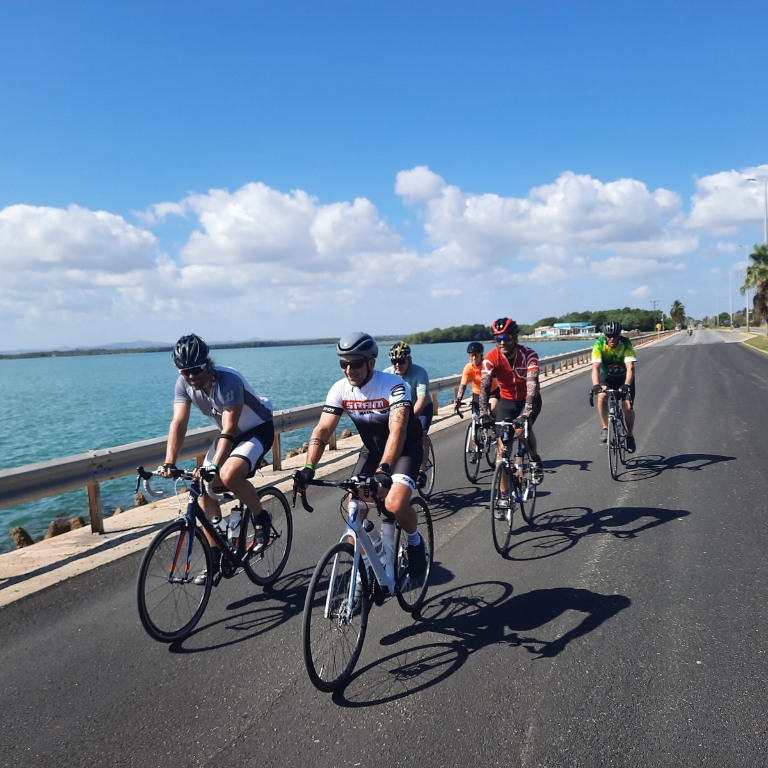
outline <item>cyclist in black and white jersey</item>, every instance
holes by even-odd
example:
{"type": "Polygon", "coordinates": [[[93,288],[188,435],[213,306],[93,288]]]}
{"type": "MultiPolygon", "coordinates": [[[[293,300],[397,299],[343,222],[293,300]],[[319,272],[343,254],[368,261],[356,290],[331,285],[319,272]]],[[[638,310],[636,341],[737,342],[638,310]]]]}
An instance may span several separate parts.
{"type": "Polygon", "coordinates": [[[296,490],[304,491],[306,483],[314,477],[316,467],[344,412],[348,413],[358,430],[364,444],[353,474],[373,477],[380,486],[386,509],[394,515],[396,521],[408,536],[409,576],[419,578],[427,569],[424,543],[417,529],[417,518],[410,502],[422,460],[422,426],[414,415],[410,387],[399,376],[374,369],[379,347],[372,337],[363,333],[352,333],[342,338],[337,345],[337,353],[346,376],[331,387],[321,417],[310,438],[305,467],[296,474],[296,490]]]}
{"type": "MultiPolygon", "coordinates": [[[[173,360],[180,373],[175,389],[173,418],[169,430],[165,462],[157,469],[162,476],[171,477],[185,438],[193,404],[222,430],[209,448],[201,474],[220,492],[225,486],[250,509],[255,519],[255,544],[258,548],[266,543],[270,522],[268,515],[263,512],[256,489],[249,481],[259,467],[261,459],[272,446],[274,435],[272,405],[268,398],[259,397],[240,372],[231,368],[214,365],[209,356],[209,347],[202,338],[193,334],[179,339],[173,354],[173,360]]],[[[200,499],[207,517],[211,518],[221,514],[219,502],[204,494],[200,499]]],[[[211,539],[214,568],[219,568],[218,548],[211,539]]]]}

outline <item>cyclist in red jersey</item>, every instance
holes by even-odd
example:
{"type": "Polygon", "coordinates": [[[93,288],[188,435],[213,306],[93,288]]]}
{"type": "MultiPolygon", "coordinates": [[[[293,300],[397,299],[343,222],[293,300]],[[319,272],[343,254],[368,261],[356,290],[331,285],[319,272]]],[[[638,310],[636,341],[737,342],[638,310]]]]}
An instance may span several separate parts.
{"type": "MultiPolygon", "coordinates": [[[[499,318],[490,326],[497,346],[487,354],[483,360],[480,393],[480,414],[483,425],[489,427],[495,423],[489,409],[489,398],[493,379],[497,380],[500,390],[500,399],[496,409],[495,421],[512,421],[515,426],[515,432],[530,453],[534,484],[540,484],[543,479],[543,467],[532,426],[540,413],[542,404],[539,383],[539,362],[537,353],[531,348],[518,344],[519,327],[512,318],[499,318]],[[528,437],[524,438],[524,427],[527,420],[529,428],[528,437]]],[[[501,455],[503,447],[499,437],[497,454],[501,455]]],[[[497,428],[497,438],[500,432],[497,428]]]]}

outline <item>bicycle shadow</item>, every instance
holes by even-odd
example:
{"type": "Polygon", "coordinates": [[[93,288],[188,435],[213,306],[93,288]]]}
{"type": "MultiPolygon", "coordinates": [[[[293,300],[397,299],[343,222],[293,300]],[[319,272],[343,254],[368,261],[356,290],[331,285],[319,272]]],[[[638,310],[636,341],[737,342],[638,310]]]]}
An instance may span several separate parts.
{"type": "Polygon", "coordinates": [[[533,660],[556,657],[576,640],[587,635],[631,605],[630,599],[621,595],[605,595],[584,589],[564,588],[540,589],[514,596],[511,585],[500,582],[481,582],[445,591],[429,600],[422,610],[422,619],[382,638],[381,646],[409,643],[408,647],[374,661],[355,673],[345,689],[333,694],[335,704],[350,708],[377,706],[416,694],[439,683],[458,671],[472,654],[493,645],[503,645],[513,649],[524,649],[533,660]],[[582,614],[582,618],[574,623],[570,612],[582,614]],[[563,624],[570,626],[561,632],[563,624]]]}
{"type": "Polygon", "coordinates": [[[282,577],[272,586],[263,589],[246,598],[234,601],[226,606],[226,611],[239,611],[233,615],[228,615],[198,626],[185,639],[171,643],[168,647],[170,652],[182,655],[208,652],[250,640],[274,629],[303,612],[307,588],[314,568],[308,567],[282,577]],[[200,645],[206,638],[217,638],[200,645]],[[222,630],[228,634],[222,640],[222,630]]]}
{"type": "Polygon", "coordinates": [[[586,537],[600,534],[613,536],[618,539],[633,539],[643,532],[691,515],[689,511],[647,507],[618,507],[596,510],[586,507],[565,507],[546,512],[535,519],[535,529],[517,529],[516,534],[526,530],[534,534],[514,543],[504,555],[506,559],[517,561],[538,560],[560,554],[573,547],[586,537]]]}
{"type": "Polygon", "coordinates": [[[553,470],[561,467],[574,466],[578,467],[579,471],[591,471],[589,465],[593,464],[592,460],[553,459],[545,458],[544,461],[544,469],[545,473],[549,470],[553,470]]]}
{"type": "Polygon", "coordinates": [[[487,504],[487,490],[473,485],[468,485],[463,487],[448,489],[434,493],[428,502],[433,522],[437,522],[452,517],[461,511],[469,507],[478,507],[487,504]]]}
{"type": "Polygon", "coordinates": [[[650,454],[642,456],[629,456],[624,469],[616,478],[618,482],[631,482],[651,479],[657,477],[663,472],[670,470],[684,469],[691,471],[700,471],[710,466],[723,462],[738,460],[733,456],[697,453],[692,453],[669,457],[650,454]]]}

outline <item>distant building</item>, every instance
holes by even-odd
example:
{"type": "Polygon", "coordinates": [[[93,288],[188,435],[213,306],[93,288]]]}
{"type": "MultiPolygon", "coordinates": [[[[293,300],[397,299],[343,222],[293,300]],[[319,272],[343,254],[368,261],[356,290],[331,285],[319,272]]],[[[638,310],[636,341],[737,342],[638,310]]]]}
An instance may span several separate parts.
{"type": "Polygon", "coordinates": [[[572,322],[570,323],[555,323],[554,328],[558,330],[560,336],[567,335],[588,335],[596,333],[596,325],[590,325],[586,322],[572,322]]]}
{"type": "Polygon", "coordinates": [[[534,329],[533,335],[540,338],[545,337],[551,337],[560,335],[558,329],[553,326],[541,326],[534,329]]]}

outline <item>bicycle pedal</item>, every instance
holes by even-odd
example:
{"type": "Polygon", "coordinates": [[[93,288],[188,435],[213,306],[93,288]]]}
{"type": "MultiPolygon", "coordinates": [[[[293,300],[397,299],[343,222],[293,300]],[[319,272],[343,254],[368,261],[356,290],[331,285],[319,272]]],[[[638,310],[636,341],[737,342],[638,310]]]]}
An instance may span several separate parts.
{"type": "Polygon", "coordinates": [[[221,581],[223,577],[223,575],[221,571],[215,575],[212,581],[212,585],[213,587],[217,587],[221,581]]]}

